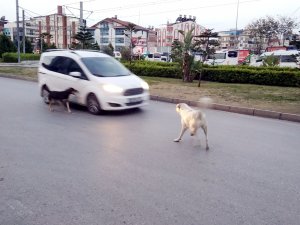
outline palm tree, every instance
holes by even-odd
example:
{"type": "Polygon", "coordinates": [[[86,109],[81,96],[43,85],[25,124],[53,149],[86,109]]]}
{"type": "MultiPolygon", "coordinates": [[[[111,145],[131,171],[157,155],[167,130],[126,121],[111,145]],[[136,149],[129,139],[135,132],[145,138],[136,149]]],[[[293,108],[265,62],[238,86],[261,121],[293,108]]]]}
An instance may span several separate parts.
{"type": "Polygon", "coordinates": [[[183,42],[180,42],[179,40],[179,45],[181,46],[182,50],[182,65],[183,81],[186,82],[191,82],[193,81],[193,77],[191,75],[191,68],[194,60],[194,56],[190,54],[193,52],[194,45],[193,44],[193,40],[194,36],[193,34],[194,28],[192,28],[192,29],[185,33],[185,32],[181,30],[177,31],[184,36],[184,38],[183,42]]]}
{"type": "Polygon", "coordinates": [[[125,31],[129,31],[129,34],[125,34],[125,36],[127,36],[130,40],[130,47],[129,45],[130,53],[130,63],[131,63],[133,55],[133,51],[132,53],[133,48],[132,35],[133,32],[136,32],[140,30],[138,28],[137,30],[137,25],[136,25],[132,23],[128,23],[127,27],[126,25],[125,27],[126,27],[125,31]]]}

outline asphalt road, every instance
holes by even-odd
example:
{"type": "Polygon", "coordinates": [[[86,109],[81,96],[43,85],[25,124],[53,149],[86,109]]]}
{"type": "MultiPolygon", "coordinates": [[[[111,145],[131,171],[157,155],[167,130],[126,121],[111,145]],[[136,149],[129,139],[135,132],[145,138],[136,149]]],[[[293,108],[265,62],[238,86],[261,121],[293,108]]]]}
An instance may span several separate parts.
{"type": "Polygon", "coordinates": [[[146,225],[243,225],[298,225],[300,220],[300,124],[291,122],[210,110],[206,110],[207,115],[210,150],[205,150],[204,135],[201,134],[201,145],[192,137],[185,135],[181,144],[171,141],[178,135],[180,127],[179,117],[176,113],[174,104],[151,101],[149,105],[142,109],[118,113],[110,113],[100,116],[91,115],[82,107],[72,107],[73,113],[69,114],[59,107],[52,113],[40,98],[37,83],[4,78],[0,79],[0,225],[119,225],[123,224],[146,225]]]}

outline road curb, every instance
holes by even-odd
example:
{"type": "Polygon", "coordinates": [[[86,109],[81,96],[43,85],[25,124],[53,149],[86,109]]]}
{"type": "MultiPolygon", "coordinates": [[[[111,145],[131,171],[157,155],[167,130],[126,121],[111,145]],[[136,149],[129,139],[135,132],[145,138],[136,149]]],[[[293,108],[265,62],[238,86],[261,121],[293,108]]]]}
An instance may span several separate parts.
{"type": "MultiPolygon", "coordinates": [[[[269,118],[289,121],[296,122],[300,123],[300,115],[298,114],[292,114],[266,110],[251,108],[233,106],[213,103],[209,105],[203,104],[199,103],[201,102],[185,100],[173,98],[164,97],[155,95],[150,95],[150,99],[153,100],[171,103],[176,104],[181,103],[185,103],[191,106],[198,107],[204,107],[216,110],[225,111],[229,112],[255,116],[269,118]]],[[[1,74],[0,75],[1,77],[17,79],[30,81],[37,82],[37,79],[33,78],[16,76],[1,74]]]]}
{"type": "Polygon", "coordinates": [[[225,111],[233,113],[237,113],[242,114],[255,116],[269,118],[283,120],[295,122],[299,122],[300,124],[300,115],[296,114],[292,114],[273,111],[253,108],[240,107],[227,105],[218,104],[214,103],[209,105],[209,106],[199,103],[201,102],[194,101],[175,99],[164,97],[154,95],[150,95],[150,99],[153,100],[171,103],[177,104],[178,103],[185,103],[195,107],[204,107],[216,110],[225,111]]]}

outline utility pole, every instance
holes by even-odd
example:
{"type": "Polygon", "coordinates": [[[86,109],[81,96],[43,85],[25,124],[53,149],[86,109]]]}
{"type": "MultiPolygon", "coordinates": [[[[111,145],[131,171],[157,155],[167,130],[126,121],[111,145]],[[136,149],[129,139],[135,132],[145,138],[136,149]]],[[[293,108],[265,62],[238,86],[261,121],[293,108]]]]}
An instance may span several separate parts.
{"type": "Polygon", "coordinates": [[[17,19],[16,17],[17,21],[17,41],[18,57],[18,63],[20,63],[20,43],[19,28],[19,7],[18,0],[16,0],[16,15],[17,19]]]}
{"type": "Polygon", "coordinates": [[[25,17],[24,10],[22,10],[22,11],[23,25],[22,23],[23,27],[23,52],[25,55],[25,17]]]}
{"type": "Polygon", "coordinates": [[[41,32],[40,37],[40,54],[42,54],[43,48],[42,50],[43,46],[43,36],[41,32]]]}
{"type": "Polygon", "coordinates": [[[83,3],[84,2],[80,1],[80,27],[83,27],[83,3]]]}
{"type": "Polygon", "coordinates": [[[235,38],[235,45],[234,43],[235,48],[238,48],[238,42],[237,27],[238,21],[239,7],[239,0],[238,0],[237,5],[237,10],[236,19],[236,23],[235,38]]]}

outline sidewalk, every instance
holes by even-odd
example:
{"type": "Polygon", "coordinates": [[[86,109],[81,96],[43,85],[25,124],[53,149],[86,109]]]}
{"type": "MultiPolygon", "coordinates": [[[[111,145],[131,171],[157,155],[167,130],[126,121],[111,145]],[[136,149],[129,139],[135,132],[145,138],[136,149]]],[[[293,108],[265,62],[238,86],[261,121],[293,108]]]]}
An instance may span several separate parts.
{"type": "Polygon", "coordinates": [[[34,61],[27,60],[29,61],[22,61],[19,63],[5,63],[1,62],[0,65],[0,66],[7,67],[22,67],[33,68],[37,68],[38,66],[39,61],[33,60],[34,61]]]}

